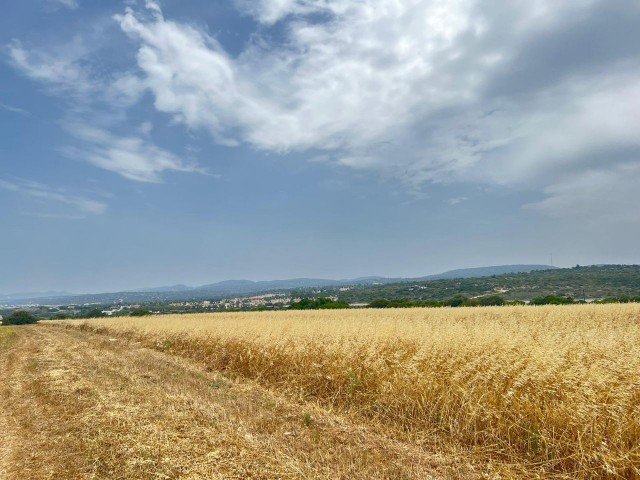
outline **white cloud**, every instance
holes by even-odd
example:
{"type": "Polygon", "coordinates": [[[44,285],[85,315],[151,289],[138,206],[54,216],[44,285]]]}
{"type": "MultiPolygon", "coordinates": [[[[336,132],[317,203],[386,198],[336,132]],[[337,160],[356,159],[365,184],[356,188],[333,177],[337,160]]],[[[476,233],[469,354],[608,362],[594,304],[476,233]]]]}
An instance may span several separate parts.
{"type": "Polygon", "coordinates": [[[126,71],[99,75],[86,67],[87,58],[91,53],[76,41],[54,53],[29,50],[16,40],[10,44],[8,51],[11,62],[27,76],[44,84],[51,93],[63,97],[69,101],[71,114],[64,124],[67,130],[80,141],[80,146],[63,147],[61,151],[69,157],[86,161],[96,166],[116,173],[130,180],[146,182],[160,182],[162,172],[170,171],[205,173],[203,169],[184,162],[172,153],[153,144],[149,136],[153,127],[150,122],[143,122],[139,131],[145,139],[132,135],[116,136],[107,131],[124,119],[123,110],[135,104],[144,92],[145,84],[137,77],[126,71]]]}
{"type": "Polygon", "coordinates": [[[42,83],[53,94],[65,98],[76,111],[96,110],[96,105],[104,111],[119,110],[132,106],[141,98],[145,88],[144,83],[136,76],[127,72],[115,72],[108,74],[101,72],[93,72],[87,65],[91,56],[94,52],[84,44],[82,37],[76,37],[72,42],[56,46],[56,48],[38,50],[25,48],[19,40],[14,40],[8,45],[7,50],[10,62],[25,75],[31,79],[42,83]]]}
{"type": "MultiPolygon", "coordinates": [[[[509,42],[491,44],[489,37],[498,33],[517,44],[528,35],[540,34],[567,15],[589,6],[594,2],[574,1],[569,6],[548,2],[522,3],[506,12],[516,21],[504,24],[482,13],[483,2],[468,0],[438,1],[410,1],[372,0],[354,3],[346,0],[267,0],[240,4],[260,21],[269,24],[293,15],[287,26],[288,40],[283,48],[255,41],[238,58],[231,58],[214,39],[190,26],[163,19],[154,2],[146,2],[157,14],[147,19],[130,9],[117,18],[123,30],[139,42],[138,62],[150,90],[155,94],[157,108],[192,128],[207,128],[217,140],[229,143],[247,142],[261,149],[277,151],[303,150],[313,148],[337,151],[337,162],[356,168],[395,169],[398,177],[408,172],[413,180],[449,180],[453,174],[463,177],[485,159],[501,160],[491,153],[500,148],[515,149],[515,154],[538,158],[539,140],[553,140],[559,151],[576,154],[588,147],[572,138],[561,138],[545,114],[554,109],[560,111],[550,120],[571,124],[579,118],[571,133],[577,137],[589,133],[590,143],[604,142],[630,128],[612,122],[608,131],[593,136],[593,114],[610,101],[612,119],[626,97],[617,84],[601,85],[597,77],[589,91],[574,91],[573,82],[559,83],[551,96],[535,91],[530,99],[484,99],[483,91],[503,60],[516,54],[509,42]],[[377,157],[368,150],[381,139],[397,145],[386,150],[403,156],[402,160],[377,157]],[[305,19],[304,14],[320,12],[330,16],[328,21],[317,23],[305,19]],[[499,107],[506,111],[487,120],[487,112],[499,107]],[[472,52],[474,42],[487,44],[484,52],[472,52]],[[592,106],[570,105],[587,97],[592,106]],[[568,103],[561,98],[572,92],[568,103]]],[[[634,70],[623,87],[631,91],[638,86],[634,70]]]]}
{"type": "MultiPolygon", "coordinates": [[[[158,3],[147,0],[143,11],[128,7],[115,20],[136,45],[138,74],[126,72],[104,79],[87,71],[80,55],[39,55],[14,42],[10,49],[11,62],[32,78],[87,98],[101,98],[123,110],[136,103],[147,90],[153,94],[155,107],[190,129],[206,129],[218,144],[246,145],[269,152],[309,152],[310,158],[361,171],[369,171],[404,182],[417,196],[428,183],[468,182],[506,185],[546,193],[549,204],[572,195],[577,199],[579,188],[570,186],[587,172],[617,171],[638,161],[640,149],[637,116],[640,106],[640,56],[634,46],[640,42],[640,4],[599,0],[504,2],[490,0],[234,0],[240,11],[262,24],[241,53],[231,56],[213,36],[192,24],[166,19],[158,3]]],[[[100,141],[91,140],[81,154],[94,164],[135,180],[158,181],[163,170],[195,171],[174,156],[135,137],[116,137],[101,130],[100,141]]],[[[543,202],[538,211],[550,213],[543,202]]]]}
{"type": "Polygon", "coordinates": [[[49,0],[49,2],[58,4],[59,5],[67,8],[73,10],[77,9],[79,7],[79,3],[78,0],[49,0]]]}
{"type": "MultiPolygon", "coordinates": [[[[618,160],[619,152],[640,152],[640,136],[637,128],[638,122],[637,113],[640,109],[640,84],[637,74],[625,73],[611,76],[605,80],[599,79],[561,86],[547,91],[545,97],[527,104],[528,115],[520,105],[496,114],[494,118],[477,125],[478,131],[491,127],[507,134],[502,150],[495,154],[486,156],[484,164],[487,168],[480,176],[499,183],[536,183],[549,184],[549,179],[575,175],[595,165],[614,165],[620,161],[629,161],[624,154],[618,160]]],[[[492,131],[482,139],[486,145],[492,131]]]]}
{"type": "Polygon", "coordinates": [[[445,9],[443,2],[425,2],[404,6],[397,2],[263,2],[258,17],[268,23],[275,18],[271,12],[298,13],[322,9],[332,15],[333,20],[322,24],[306,23],[300,19],[289,25],[290,41],[285,49],[272,49],[261,42],[255,42],[237,58],[231,58],[211,36],[188,25],[165,20],[161,16],[143,17],[130,9],[117,18],[123,30],[139,42],[138,61],[148,87],[155,95],[157,108],[190,127],[208,129],[218,141],[231,144],[246,142],[263,149],[283,152],[312,148],[352,150],[362,148],[387,137],[395,137],[415,120],[416,108],[426,105],[433,110],[443,108],[467,96],[466,86],[438,75],[437,66],[449,56],[455,36],[474,28],[465,12],[470,2],[466,0],[454,0],[445,9]]]}
{"type": "Polygon", "coordinates": [[[28,111],[21,108],[5,104],[5,103],[0,102],[0,109],[6,110],[6,111],[19,114],[25,116],[30,116],[30,114],[28,111]]]}
{"type": "Polygon", "coordinates": [[[142,122],[138,128],[139,133],[144,136],[149,136],[152,130],[153,130],[153,126],[152,122],[146,121],[142,122]]]}
{"type": "Polygon", "coordinates": [[[60,188],[54,188],[40,183],[22,179],[11,181],[0,179],[0,188],[33,199],[41,201],[49,207],[52,202],[59,205],[71,207],[74,213],[48,213],[50,212],[39,213],[39,215],[54,216],[69,218],[83,218],[87,215],[97,215],[102,214],[106,211],[108,207],[106,203],[100,201],[69,193],[65,190],[60,188]]]}
{"type": "Polygon", "coordinates": [[[631,163],[621,164],[609,169],[588,169],[562,181],[551,184],[544,191],[546,198],[540,201],[527,205],[529,209],[542,212],[546,215],[557,218],[563,218],[572,217],[581,222],[594,224],[602,227],[611,223],[624,222],[640,222],[640,211],[637,206],[640,202],[640,162],[631,163]]]}
{"type": "MultiPolygon", "coordinates": [[[[284,22],[287,41],[276,43],[266,35],[256,37],[238,57],[231,57],[214,38],[193,26],[164,19],[156,3],[146,2],[154,15],[146,16],[130,9],[116,18],[124,31],[139,43],[137,60],[146,84],[155,97],[156,108],[189,127],[207,129],[218,142],[229,144],[247,143],[259,149],[278,152],[323,150],[327,153],[315,157],[358,170],[368,170],[405,181],[417,192],[425,182],[479,182],[547,187],[551,168],[555,178],[586,168],[592,162],[601,164],[615,160],[605,154],[612,149],[640,149],[636,112],[640,110],[640,56],[626,55],[622,47],[595,60],[579,51],[588,32],[617,28],[597,23],[607,5],[602,1],[590,0],[522,2],[508,4],[476,0],[362,0],[262,0],[254,2],[238,1],[240,9],[265,25],[284,22]],[[562,45],[570,50],[566,62],[549,54],[562,45]],[[528,77],[518,78],[517,71],[532,69],[528,77]]],[[[630,6],[614,13],[619,20],[640,13],[630,6]]]]}
{"type": "Polygon", "coordinates": [[[71,93],[75,96],[86,93],[96,87],[85,71],[78,65],[79,55],[77,50],[72,48],[65,50],[64,54],[57,54],[40,51],[32,51],[25,49],[20,41],[15,40],[7,47],[9,58],[12,64],[31,79],[45,83],[57,93],[71,93]]]}
{"type": "Polygon", "coordinates": [[[290,15],[300,15],[307,14],[324,10],[328,6],[322,2],[311,0],[301,1],[299,0],[236,0],[237,7],[246,14],[254,16],[262,23],[271,25],[290,15]]]}
{"type": "Polygon", "coordinates": [[[69,124],[65,126],[69,132],[83,142],[82,148],[66,147],[61,149],[62,153],[72,158],[88,162],[100,168],[114,172],[130,180],[155,183],[161,182],[161,174],[166,171],[190,172],[205,173],[202,169],[194,165],[187,164],[170,152],[162,149],[151,143],[138,137],[128,136],[116,136],[102,129],[78,124],[69,124]]]}
{"type": "Polygon", "coordinates": [[[453,206],[457,205],[469,199],[467,198],[469,197],[452,197],[454,198],[450,198],[445,201],[448,205],[453,206]]]}

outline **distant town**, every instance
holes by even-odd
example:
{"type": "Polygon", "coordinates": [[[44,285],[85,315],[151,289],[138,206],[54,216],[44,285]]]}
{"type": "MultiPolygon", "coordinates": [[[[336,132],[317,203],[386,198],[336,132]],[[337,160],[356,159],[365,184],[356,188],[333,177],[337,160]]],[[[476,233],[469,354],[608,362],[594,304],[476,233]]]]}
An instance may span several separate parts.
{"type": "MultiPolygon", "coordinates": [[[[136,292],[8,301],[0,299],[0,316],[6,316],[17,310],[25,310],[40,318],[54,319],[123,316],[140,314],[192,313],[325,308],[350,308],[373,307],[379,308],[423,306],[432,307],[483,306],[513,304],[560,304],[602,302],[606,303],[640,301],[640,265],[600,265],[512,272],[492,275],[491,269],[485,270],[486,276],[455,278],[438,278],[416,281],[412,279],[401,280],[367,279],[351,285],[333,284],[318,287],[282,288],[264,292],[253,292],[222,295],[213,290],[209,292],[198,289],[184,291],[136,292]]],[[[225,288],[248,289],[252,286],[237,281],[234,288],[225,283],[225,288]]],[[[286,286],[294,285],[296,281],[287,281],[286,286]]],[[[495,267],[499,273],[506,267],[495,267]]],[[[311,280],[300,279],[301,285],[311,280]]]]}

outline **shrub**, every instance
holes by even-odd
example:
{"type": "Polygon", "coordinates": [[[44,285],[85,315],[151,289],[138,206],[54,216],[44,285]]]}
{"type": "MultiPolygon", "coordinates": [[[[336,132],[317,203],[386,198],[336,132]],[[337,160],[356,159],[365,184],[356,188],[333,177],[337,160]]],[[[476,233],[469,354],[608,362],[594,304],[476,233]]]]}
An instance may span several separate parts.
{"type": "Polygon", "coordinates": [[[390,301],[386,299],[382,298],[381,298],[371,301],[368,306],[371,308],[389,308],[392,306],[390,301]]]}
{"type": "Polygon", "coordinates": [[[442,303],[446,306],[457,307],[464,306],[465,304],[469,302],[469,300],[466,296],[460,295],[456,295],[456,296],[449,298],[442,303]]]}
{"type": "Polygon", "coordinates": [[[536,297],[530,300],[530,305],[560,305],[573,304],[574,300],[569,297],[564,297],[553,295],[549,295],[544,297],[536,297]]]}
{"type": "Polygon", "coordinates": [[[152,314],[153,313],[148,310],[144,309],[134,309],[130,314],[130,316],[137,317],[147,316],[152,314]]]}
{"type": "Polygon", "coordinates": [[[293,310],[320,309],[335,309],[350,308],[349,304],[344,302],[335,301],[330,298],[320,297],[316,298],[304,298],[297,302],[292,302],[289,308],[293,310]]]}
{"type": "Polygon", "coordinates": [[[480,298],[479,302],[481,306],[500,306],[505,304],[505,300],[501,297],[496,295],[490,295],[492,296],[488,296],[480,298]]]}
{"type": "Polygon", "coordinates": [[[10,315],[2,320],[2,325],[18,325],[31,324],[35,323],[39,320],[30,313],[26,311],[15,311],[10,315]]]}

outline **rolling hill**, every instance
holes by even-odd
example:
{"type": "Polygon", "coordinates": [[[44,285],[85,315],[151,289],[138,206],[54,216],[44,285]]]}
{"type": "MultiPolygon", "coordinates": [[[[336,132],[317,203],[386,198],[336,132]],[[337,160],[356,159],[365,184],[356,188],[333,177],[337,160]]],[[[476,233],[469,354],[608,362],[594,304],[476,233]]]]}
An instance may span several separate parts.
{"type": "Polygon", "coordinates": [[[280,280],[257,281],[245,280],[230,280],[194,287],[190,287],[182,284],[165,287],[144,288],[134,291],[129,291],[75,295],[38,295],[17,297],[13,296],[0,296],[0,303],[9,304],[16,302],[38,304],[81,304],[92,303],[101,304],[124,303],[140,303],[210,299],[296,289],[312,289],[351,286],[373,286],[381,284],[402,284],[446,279],[479,277],[554,269],[548,265],[502,265],[485,267],[452,270],[438,274],[414,278],[390,278],[376,276],[337,280],[314,278],[299,278],[280,280]]]}
{"type": "Polygon", "coordinates": [[[377,298],[420,300],[443,300],[456,295],[463,295],[469,297],[479,297],[492,294],[497,294],[508,300],[529,300],[535,297],[550,295],[568,296],[577,299],[599,299],[608,297],[631,296],[640,295],[640,265],[600,265],[592,266],[542,270],[480,277],[460,277],[452,279],[436,279],[379,285],[355,286],[344,292],[338,288],[322,289],[322,295],[338,295],[341,300],[351,303],[368,303],[377,298]]]}

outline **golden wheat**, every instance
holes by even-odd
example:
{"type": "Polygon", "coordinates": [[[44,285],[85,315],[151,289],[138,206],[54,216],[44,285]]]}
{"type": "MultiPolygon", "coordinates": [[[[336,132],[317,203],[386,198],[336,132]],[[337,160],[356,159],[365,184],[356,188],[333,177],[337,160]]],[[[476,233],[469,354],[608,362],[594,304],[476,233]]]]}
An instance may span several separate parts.
{"type": "Polygon", "coordinates": [[[363,419],[387,425],[391,431],[417,441],[421,438],[436,439],[444,445],[465,446],[490,456],[550,473],[561,473],[576,478],[640,478],[640,305],[590,305],[559,307],[517,307],[322,311],[173,315],[139,318],[116,318],[69,321],[63,323],[132,337],[150,346],[206,362],[210,368],[256,380],[269,387],[317,401],[363,419]]]}

